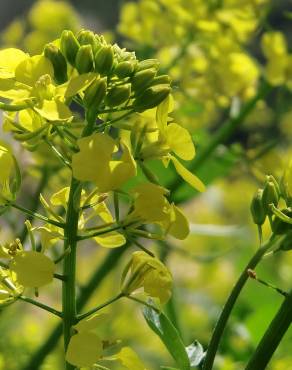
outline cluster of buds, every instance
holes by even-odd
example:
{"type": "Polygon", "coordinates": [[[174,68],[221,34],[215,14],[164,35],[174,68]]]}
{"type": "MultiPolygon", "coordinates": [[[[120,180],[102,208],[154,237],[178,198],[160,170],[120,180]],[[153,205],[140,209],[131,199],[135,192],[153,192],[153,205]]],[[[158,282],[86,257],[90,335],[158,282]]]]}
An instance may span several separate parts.
{"type": "Polygon", "coordinates": [[[291,238],[292,234],[292,219],[291,196],[291,163],[284,173],[279,184],[272,175],[267,176],[263,189],[258,189],[255,194],[251,203],[251,213],[254,222],[260,229],[268,217],[271,228],[274,235],[285,235],[280,247],[282,249],[286,250],[292,248],[291,238]]]}
{"type": "Polygon", "coordinates": [[[99,36],[88,30],[82,30],[75,35],[72,31],[65,30],[62,34],[59,43],[59,47],[53,43],[49,44],[45,47],[44,54],[51,62],[54,68],[55,81],[59,84],[65,83],[68,79],[68,73],[74,68],[80,75],[90,73],[96,73],[98,76],[86,90],[84,93],[84,100],[85,106],[90,107],[93,103],[95,107],[114,107],[131,103],[133,110],[140,112],[155,107],[167,97],[170,92],[170,79],[168,75],[157,75],[159,67],[159,62],[155,59],[150,59],[139,62],[136,58],[134,52],[128,52],[124,49],[119,48],[117,44],[112,45],[107,43],[103,36],[99,36]]]}

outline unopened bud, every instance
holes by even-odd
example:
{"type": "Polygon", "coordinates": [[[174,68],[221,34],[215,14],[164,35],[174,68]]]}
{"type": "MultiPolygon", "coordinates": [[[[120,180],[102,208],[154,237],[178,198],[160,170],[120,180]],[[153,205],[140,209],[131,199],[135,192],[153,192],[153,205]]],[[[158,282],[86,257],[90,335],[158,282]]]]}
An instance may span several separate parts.
{"type": "Polygon", "coordinates": [[[75,61],[77,53],[79,49],[80,45],[73,33],[72,31],[66,30],[64,32],[63,30],[60,40],[60,48],[62,53],[68,61],[72,66],[75,66],[75,61]]]}
{"type": "Polygon", "coordinates": [[[150,86],[157,72],[154,68],[152,68],[150,69],[142,70],[142,71],[135,73],[131,80],[133,90],[137,93],[138,93],[150,86]]]}
{"type": "Polygon", "coordinates": [[[98,50],[100,45],[95,35],[92,31],[86,30],[82,30],[77,34],[77,38],[81,46],[82,45],[91,45],[93,52],[94,55],[98,50]]]}
{"type": "Polygon", "coordinates": [[[147,59],[138,63],[136,70],[137,72],[143,70],[151,68],[158,70],[160,64],[158,60],[156,59],[147,59]]]}
{"type": "Polygon", "coordinates": [[[96,80],[85,90],[84,95],[84,99],[83,99],[85,106],[89,109],[94,109],[98,110],[98,108],[102,102],[106,95],[106,91],[107,87],[106,78],[100,78],[96,80]]]}
{"type": "Polygon", "coordinates": [[[67,76],[67,63],[65,58],[59,49],[53,44],[49,44],[45,46],[44,53],[45,57],[49,59],[51,62],[53,66],[54,70],[54,76],[56,80],[57,83],[61,84],[67,81],[68,77],[67,76]]]}
{"type": "MultiPolygon", "coordinates": [[[[273,233],[277,235],[281,235],[285,234],[289,231],[292,231],[292,224],[290,224],[284,221],[275,215],[275,216],[272,222],[272,229],[273,233]]],[[[282,209],[281,211],[284,215],[290,217],[288,218],[292,218],[292,208],[285,208],[287,209],[282,209]]]]}
{"type": "Polygon", "coordinates": [[[156,85],[147,89],[140,95],[136,98],[133,104],[137,111],[141,112],[145,110],[153,108],[159,105],[169,94],[171,90],[169,86],[165,85],[156,85]]]}
{"type": "Polygon", "coordinates": [[[111,72],[114,62],[114,55],[113,51],[112,46],[108,45],[109,46],[103,46],[99,49],[95,55],[95,70],[101,74],[106,75],[111,72]]]}
{"type": "Polygon", "coordinates": [[[267,215],[272,213],[270,206],[272,203],[275,207],[278,205],[279,199],[279,193],[278,188],[274,183],[273,181],[267,181],[265,184],[262,196],[262,200],[264,209],[267,215]]]}
{"type": "Polygon", "coordinates": [[[127,84],[123,85],[114,87],[110,90],[109,91],[106,100],[107,105],[110,106],[117,106],[123,103],[129,99],[131,92],[131,84],[127,84]]]}
{"type": "Polygon", "coordinates": [[[152,82],[151,85],[152,86],[160,84],[170,84],[171,82],[171,78],[167,75],[162,75],[155,77],[152,82]]]}
{"type": "Polygon", "coordinates": [[[266,217],[266,213],[263,206],[262,198],[263,194],[263,190],[262,189],[258,189],[253,198],[251,204],[250,208],[252,216],[254,223],[258,225],[262,225],[265,221],[266,217]]]}
{"type": "Polygon", "coordinates": [[[92,49],[91,45],[82,45],[79,49],[77,54],[76,57],[75,64],[76,68],[80,74],[87,73],[93,70],[94,62],[93,52],[92,49]]]}
{"type": "Polygon", "coordinates": [[[115,69],[115,74],[120,78],[124,78],[130,76],[134,72],[135,66],[135,62],[125,61],[120,63],[119,63],[115,69]]]}

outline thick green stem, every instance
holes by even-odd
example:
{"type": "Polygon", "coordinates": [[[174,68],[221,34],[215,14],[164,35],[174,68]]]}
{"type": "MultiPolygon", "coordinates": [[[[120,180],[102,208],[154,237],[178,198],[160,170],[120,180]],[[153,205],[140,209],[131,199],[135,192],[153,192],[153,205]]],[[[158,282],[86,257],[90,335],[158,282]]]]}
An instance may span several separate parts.
{"type": "MultiPolygon", "coordinates": [[[[64,347],[66,352],[72,333],[71,328],[76,322],[76,257],[77,235],[78,231],[79,209],[81,190],[80,183],[76,179],[72,178],[71,182],[66,221],[66,225],[64,231],[64,236],[65,240],[64,245],[64,252],[70,248],[70,253],[64,256],[63,269],[63,275],[67,278],[63,283],[62,295],[63,313],[63,323],[64,347]]],[[[71,370],[75,369],[75,366],[66,363],[66,370],[71,370]]]]}
{"type": "Polygon", "coordinates": [[[272,357],[275,351],[279,345],[283,337],[291,324],[292,320],[292,291],[290,291],[268,328],[261,340],[247,366],[245,370],[260,370],[265,369],[272,357]]]}
{"type": "Polygon", "coordinates": [[[237,299],[243,288],[245,284],[248,279],[248,269],[254,269],[261,260],[264,255],[275,243],[277,239],[274,239],[264,244],[261,248],[259,248],[246,266],[243,271],[231,292],[224,306],[216,325],[209,344],[205,359],[203,365],[203,370],[211,370],[213,367],[215,356],[219,346],[220,341],[233,308],[237,299]]]}

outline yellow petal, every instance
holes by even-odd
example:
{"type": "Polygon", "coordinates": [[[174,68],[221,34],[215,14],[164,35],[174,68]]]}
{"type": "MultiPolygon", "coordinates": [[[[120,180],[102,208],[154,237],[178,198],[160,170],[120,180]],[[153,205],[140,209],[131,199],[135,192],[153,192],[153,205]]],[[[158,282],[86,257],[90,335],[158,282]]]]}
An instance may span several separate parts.
{"type": "Polygon", "coordinates": [[[69,191],[70,191],[69,187],[65,187],[60,190],[52,195],[50,199],[51,204],[55,206],[61,206],[66,207],[68,202],[69,196],[69,191]]]}
{"type": "Polygon", "coordinates": [[[205,186],[199,178],[192,173],[179,162],[175,157],[171,156],[171,159],[173,163],[178,174],[188,183],[194,188],[199,191],[201,192],[205,191],[205,186]]]}
{"type": "Polygon", "coordinates": [[[14,77],[14,72],[17,66],[23,61],[28,58],[28,54],[25,53],[21,50],[13,48],[8,48],[6,49],[0,50],[0,78],[9,78],[14,77]]]}
{"type": "Polygon", "coordinates": [[[86,318],[82,320],[76,325],[73,327],[79,332],[90,331],[96,329],[100,324],[104,322],[108,315],[104,313],[100,313],[102,314],[96,314],[86,318]]]}
{"type": "Polygon", "coordinates": [[[40,108],[35,108],[36,111],[44,118],[50,121],[68,121],[72,119],[73,117],[72,113],[66,104],[65,104],[59,100],[44,100],[40,108]]]}
{"type": "Polygon", "coordinates": [[[167,142],[170,148],[176,155],[184,160],[192,160],[195,155],[195,149],[190,133],[184,128],[175,123],[171,123],[166,127],[166,132],[167,142]]]}
{"type": "Polygon", "coordinates": [[[16,273],[17,277],[17,281],[22,285],[26,287],[40,287],[48,284],[52,282],[55,269],[55,265],[51,259],[41,253],[33,251],[23,251],[16,255],[13,259],[10,264],[10,269],[16,273]]]}
{"type": "Polygon", "coordinates": [[[89,332],[81,332],[71,337],[67,351],[66,356],[66,361],[71,364],[77,367],[90,367],[96,363],[100,359],[102,352],[102,342],[96,334],[89,332]]]}
{"type": "Polygon", "coordinates": [[[178,207],[174,206],[173,205],[174,215],[174,219],[170,226],[169,230],[168,228],[168,233],[178,239],[181,240],[185,239],[189,234],[190,230],[189,227],[189,223],[187,219],[183,213],[178,207]]]}
{"type": "Polygon", "coordinates": [[[100,236],[94,237],[94,240],[103,247],[110,248],[114,248],[119,247],[125,244],[127,242],[126,241],[125,237],[121,234],[117,232],[111,232],[100,236]]]}
{"type": "Polygon", "coordinates": [[[49,75],[53,78],[54,74],[54,70],[52,64],[48,59],[41,55],[37,55],[32,57],[31,57],[24,60],[16,67],[15,72],[15,76],[17,81],[25,84],[29,86],[34,86],[41,76],[45,75],[49,75]]]}
{"type": "Polygon", "coordinates": [[[79,75],[76,77],[74,77],[69,80],[68,85],[66,89],[65,96],[66,99],[74,96],[78,93],[86,89],[93,81],[97,76],[96,74],[92,73],[89,73],[85,74],[79,75]]]}
{"type": "Polygon", "coordinates": [[[145,366],[143,364],[137,354],[129,347],[123,347],[120,352],[114,356],[113,357],[114,359],[118,359],[122,364],[125,367],[129,370],[146,370],[145,366]]]}

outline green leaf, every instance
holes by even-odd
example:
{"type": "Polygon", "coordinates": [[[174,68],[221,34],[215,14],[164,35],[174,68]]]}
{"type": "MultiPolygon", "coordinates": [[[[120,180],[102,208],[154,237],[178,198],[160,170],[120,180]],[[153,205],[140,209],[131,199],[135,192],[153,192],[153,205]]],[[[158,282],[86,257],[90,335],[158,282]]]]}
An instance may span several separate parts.
{"type": "Polygon", "coordinates": [[[190,370],[190,363],[186,349],[179,334],[177,330],[169,320],[162,312],[158,313],[149,307],[145,307],[143,310],[143,314],[146,321],[150,328],[158,335],[173,358],[178,366],[180,370],[190,370]]]}
{"type": "Polygon", "coordinates": [[[189,359],[191,367],[195,367],[199,366],[204,358],[205,354],[202,345],[197,341],[195,341],[195,342],[188,346],[186,349],[189,359]]]}

